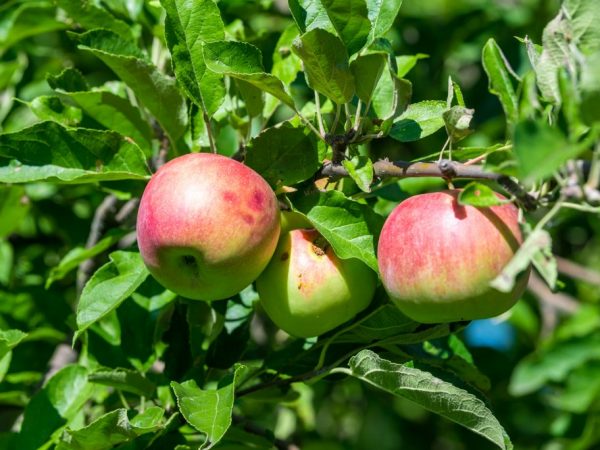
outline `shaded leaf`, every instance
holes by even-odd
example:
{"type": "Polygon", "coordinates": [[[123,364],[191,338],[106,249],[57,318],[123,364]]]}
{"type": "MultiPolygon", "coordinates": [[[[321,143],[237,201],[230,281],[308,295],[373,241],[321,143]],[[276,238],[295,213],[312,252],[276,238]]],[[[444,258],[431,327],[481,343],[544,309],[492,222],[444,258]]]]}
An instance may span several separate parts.
{"type": "Polygon", "coordinates": [[[62,259],[57,266],[52,268],[46,280],[46,289],[54,282],[63,278],[71,271],[77,268],[82,262],[95,256],[105,251],[121,239],[126,232],[122,230],[111,230],[95,245],[89,248],[81,247],[76,247],[70,250],[62,259]]]}
{"type": "Polygon", "coordinates": [[[143,428],[135,426],[136,418],[129,420],[127,410],[122,408],[110,412],[100,417],[87,426],[76,430],[66,430],[63,435],[61,440],[57,447],[57,450],[108,450],[112,448],[116,445],[128,442],[143,434],[153,432],[160,428],[159,422],[164,412],[161,408],[153,406],[137,417],[143,416],[136,421],[143,424],[143,428]]]}
{"type": "Polygon", "coordinates": [[[102,28],[110,30],[118,34],[124,39],[133,40],[137,38],[139,33],[137,27],[132,27],[128,24],[112,15],[108,10],[104,9],[89,1],[73,0],[55,0],[56,5],[65,11],[77,24],[86,29],[102,28]]]}
{"type": "Polygon", "coordinates": [[[87,369],[78,365],[67,365],[53,375],[43,389],[34,396],[25,409],[22,426],[16,441],[17,447],[21,450],[36,450],[40,447],[44,446],[54,433],[69,423],[77,414],[92,394],[92,388],[87,379],[87,369]]]}
{"type": "Polygon", "coordinates": [[[28,334],[16,329],[12,329],[10,330],[0,330],[0,359],[2,359],[6,354],[20,343],[28,334]]]}
{"type": "Polygon", "coordinates": [[[460,193],[458,199],[459,203],[463,205],[469,205],[477,207],[488,207],[498,205],[504,203],[490,187],[484,184],[477,182],[472,182],[465,186],[460,193]]]}
{"type": "Polygon", "coordinates": [[[246,164],[260,174],[272,185],[292,185],[305,180],[314,174],[320,166],[315,138],[307,127],[294,127],[288,121],[283,124],[267,129],[249,142],[247,147],[246,164]]]}
{"type": "Polygon", "coordinates": [[[412,400],[427,409],[451,420],[480,435],[502,449],[512,449],[513,447],[507,434],[493,414],[487,407],[484,402],[474,395],[443,380],[425,371],[403,364],[397,364],[381,358],[375,353],[369,350],[364,350],[351,358],[349,363],[351,375],[389,393],[412,400]]]}
{"type": "Polygon", "coordinates": [[[391,137],[402,142],[408,142],[417,140],[430,135],[442,128],[445,124],[443,116],[446,109],[446,102],[442,101],[424,101],[416,103],[410,104],[404,113],[394,120],[390,134],[391,137]]]}
{"type": "Polygon", "coordinates": [[[354,77],[356,86],[356,95],[365,103],[369,102],[386,65],[387,58],[385,54],[379,53],[370,53],[372,54],[360,55],[350,64],[350,69],[354,77]]]}
{"type": "Polygon", "coordinates": [[[289,0],[288,4],[293,17],[298,27],[302,33],[318,28],[329,31],[333,33],[335,29],[328,16],[322,0],[289,0]]]}
{"type": "Polygon", "coordinates": [[[151,397],[156,387],[153,383],[136,371],[122,368],[104,368],[95,370],[89,374],[88,379],[91,382],[113,387],[116,389],[132,393],[141,396],[151,397]]]}
{"type": "MultiPolygon", "coordinates": [[[[27,215],[30,209],[31,204],[29,199],[26,195],[24,187],[20,186],[0,186],[0,218],[0,239],[7,237],[16,230],[27,215]]],[[[0,174],[2,169],[0,165],[0,174]]]]}
{"type": "Polygon", "coordinates": [[[367,39],[371,31],[371,23],[368,16],[367,6],[364,0],[321,0],[327,14],[338,34],[344,43],[350,55],[359,51],[367,43],[367,39]]]}
{"type": "Polygon", "coordinates": [[[570,143],[559,128],[551,126],[545,120],[528,120],[517,124],[514,139],[514,150],[518,163],[518,176],[526,185],[549,176],[568,160],[575,157],[586,149],[586,145],[570,143]]]}

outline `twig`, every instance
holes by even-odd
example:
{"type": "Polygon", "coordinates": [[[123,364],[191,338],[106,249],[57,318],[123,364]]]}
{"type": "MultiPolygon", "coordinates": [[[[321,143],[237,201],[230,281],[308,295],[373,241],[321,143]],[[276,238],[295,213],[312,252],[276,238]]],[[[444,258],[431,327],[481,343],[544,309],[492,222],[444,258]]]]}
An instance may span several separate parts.
{"type": "MultiPolygon", "coordinates": [[[[439,162],[415,162],[380,160],[373,163],[374,174],[378,179],[393,178],[426,177],[439,177],[447,179],[463,178],[470,179],[483,179],[497,182],[510,193],[516,197],[527,210],[535,209],[537,205],[535,199],[524,190],[516,181],[505,175],[487,171],[480,165],[467,165],[445,159],[439,162]]],[[[324,177],[339,178],[349,176],[348,171],[341,165],[330,162],[324,164],[319,174],[324,177]]]]}
{"type": "MultiPolygon", "coordinates": [[[[116,213],[116,211],[118,200],[113,194],[106,196],[97,208],[94,214],[85,248],[90,248],[97,244],[102,236],[106,227],[110,217],[116,213]]],[[[77,291],[80,293],[88,280],[94,267],[94,263],[93,259],[89,259],[80,264],[77,276],[77,291]]]]}
{"type": "Polygon", "coordinates": [[[571,296],[562,292],[553,292],[541,278],[536,273],[532,272],[528,284],[528,288],[540,301],[545,302],[560,311],[571,314],[575,312],[579,309],[579,302],[571,296]]]}
{"type": "Polygon", "coordinates": [[[570,314],[574,313],[579,309],[579,304],[576,299],[564,293],[553,293],[542,279],[537,274],[532,273],[529,279],[528,286],[529,291],[540,301],[540,310],[542,317],[542,321],[541,338],[545,338],[549,336],[557,325],[559,312],[570,314]]]}
{"type": "Polygon", "coordinates": [[[233,413],[232,417],[233,423],[242,427],[246,432],[259,436],[264,437],[268,439],[273,441],[273,445],[279,450],[298,450],[301,448],[295,444],[291,442],[274,437],[273,433],[266,429],[252,422],[247,421],[244,417],[233,413]]]}
{"type": "Polygon", "coordinates": [[[559,272],[564,274],[572,278],[587,282],[588,283],[600,286],[600,272],[587,268],[567,259],[560,257],[556,257],[557,264],[559,272]]]}
{"type": "Polygon", "coordinates": [[[316,114],[318,121],[319,129],[321,136],[325,136],[325,130],[323,122],[322,114],[321,110],[320,99],[319,93],[316,91],[314,91],[315,97],[316,114]]]}

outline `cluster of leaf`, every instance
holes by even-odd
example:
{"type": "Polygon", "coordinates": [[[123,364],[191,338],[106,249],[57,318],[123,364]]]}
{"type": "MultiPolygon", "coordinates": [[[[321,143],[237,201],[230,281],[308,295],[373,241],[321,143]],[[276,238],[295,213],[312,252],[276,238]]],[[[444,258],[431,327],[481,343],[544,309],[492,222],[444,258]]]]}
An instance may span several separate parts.
{"type": "MultiPolygon", "coordinates": [[[[488,146],[452,147],[469,135],[473,111],[467,108],[459,85],[450,79],[447,100],[413,101],[409,73],[425,55],[398,55],[390,37],[402,0],[289,0],[289,14],[275,11],[270,2],[160,0],[10,1],[0,5],[0,126],[0,331],[0,436],[0,448],[34,449],[51,445],[59,449],[269,448],[285,445],[281,437],[301,438],[315,434],[316,403],[321,403],[334,388],[299,383],[329,375],[337,386],[356,379],[400,400],[407,399],[477,433],[499,448],[513,447],[485,398],[491,382],[476,367],[469,351],[455,334],[463,325],[424,326],[407,319],[387,303],[382,290],[367,312],[334,332],[309,341],[283,339],[256,307],[256,294],[251,286],[232,299],[210,304],[186,301],[161,287],[148,274],[133,243],[131,208],[165,149],[169,156],[215,148],[222,154],[243,158],[296,210],[304,213],[342,258],[358,258],[377,271],[375,249],[383,218],[398,201],[424,187],[399,183],[377,183],[372,169],[378,142],[412,143],[445,129],[448,148],[458,160],[487,155],[486,168],[505,173],[550,196],[558,190],[551,177],[568,160],[586,151],[597,138],[597,64],[593,56],[599,42],[593,23],[599,12],[592,1],[568,1],[544,34],[543,48],[524,41],[535,69],[523,75],[515,75],[493,39],[482,50],[491,92],[498,95],[506,113],[507,142],[488,146]],[[346,152],[342,162],[351,177],[336,183],[338,188],[304,194],[324,161],[336,157],[336,151],[346,152]],[[294,426],[285,424],[287,412],[296,418],[294,426]]],[[[568,334],[549,344],[545,354],[524,359],[510,384],[513,394],[531,393],[550,381],[568,386],[552,405],[570,415],[585,412],[577,403],[585,386],[585,405],[592,405],[599,390],[585,381],[596,372],[582,364],[595,358],[591,325],[582,334],[568,334]],[[562,348],[583,337],[580,358],[562,359],[562,348]],[[561,361],[561,370],[546,372],[552,360],[561,361]]],[[[531,233],[521,254],[497,283],[502,289],[532,260],[549,281],[556,280],[548,233],[540,228],[531,233]]],[[[487,185],[470,184],[462,200],[482,205],[497,201],[487,185]]]]}

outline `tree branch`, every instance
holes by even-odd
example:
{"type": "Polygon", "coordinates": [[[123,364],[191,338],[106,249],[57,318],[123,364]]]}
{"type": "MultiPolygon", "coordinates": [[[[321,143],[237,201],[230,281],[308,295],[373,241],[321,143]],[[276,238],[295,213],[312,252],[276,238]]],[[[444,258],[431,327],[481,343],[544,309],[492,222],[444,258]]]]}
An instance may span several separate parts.
{"type": "MultiPolygon", "coordinates": [[[[118,201],[117,197],[111,194],[104,198],[96,210],[91,225],[90,230],[86,244],[86,248],[90,248],[98,243],[104,232],[108,221],[116,212],[117,205],[118,201]]],[[[84,286],[89,278],[94,267],[94,259],[88,259],[80,265],[77,275],[77,291],[81,292],[84,286]]]]}
{"type": "MultiPolygon", "coordinates": [[[[380,160],[373,163],[374,176],[380,179],[391,178],[430,177],[439,177],[450,180],[458,178],[473,179],[480,179],[494,181],[501,185],[505,190],[516,197],[526,210],[532,210],[536,208],[536,200],[526,192],[524,188],[511,178],[505,175],[487,171],[480,165],[467,165],[448,160],[442,160],[438,162],[415,162],[380,160]]],[[[349,176],[348,171],[340,164],[329,162],[324,164],[320,171],[319,175],[324,177],[339,178],[349,176]]]]}
{"type": "Polygon", "coordinates": [[[242,427],[246,432],[272,440],[274,447],[280,450],[299,450],[299,447],[295,444],[291,442],[274,437],[273,433],[266,429],[261,427],[254,423],[248,421],[243,417],[234,413],[232,416],[233,423],[242,427]]]}

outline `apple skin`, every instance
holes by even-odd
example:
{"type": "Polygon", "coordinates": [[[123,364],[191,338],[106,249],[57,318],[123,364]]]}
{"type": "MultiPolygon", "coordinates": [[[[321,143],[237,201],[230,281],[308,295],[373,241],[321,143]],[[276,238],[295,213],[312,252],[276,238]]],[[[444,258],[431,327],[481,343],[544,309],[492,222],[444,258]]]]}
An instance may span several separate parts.
{"type": "Polygon", "coordinates": [[[529,275],[529,270],[521,275],[512,291],[504,294],[488,285],[497,276],[511,259],[522,242],[522,237],[518,223],[518,210],[512,203],[482,209],[458,204],[459,189],[412,196],[397,206],[390,215],[383,226],[378,245],[378,261],[382,282],[391,299],[403,313],[414,320],[424,323],[436,323],[479,319],[493,317],[506,311],[513,306],[525,289],[529,275]]]}
{"type": "Polygon", "coordinates": [[[182,296],[192,299],[209,301],[227,298],[240,291],[256,279],[268,263],[276,247],[280,231],[278,205],[274,192],[263,178],[251,169],[232,159],[217,154],[195,153],[175,158],[164,165],[155,173],[146,187],[141,200],[137,220],[137,238],[142,257],[151,274],[165,287],[182,296]]]}
{"type": "Polygon", "coordinates": [[[359,259],[338,259],[332,248],[315,229],[295,229],[282,234],[272,260],[256,282],[256,288],[262,305],[266,313],[277,326],[291,335],[304,338],[321,335],[349,320],[368,306],[373,297],[377,282],[376,274],[359,259]]]}

